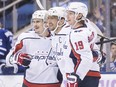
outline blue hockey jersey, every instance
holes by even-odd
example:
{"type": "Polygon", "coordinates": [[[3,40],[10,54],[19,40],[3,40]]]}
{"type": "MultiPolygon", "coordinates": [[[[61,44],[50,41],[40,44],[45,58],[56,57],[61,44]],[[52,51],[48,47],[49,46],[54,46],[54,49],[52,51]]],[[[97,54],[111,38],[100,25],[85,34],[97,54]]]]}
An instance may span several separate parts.
{"type": "MultiPolygon", "coordinates": [[[[4,59],[5,59],[5,58],[12,46],[13,42],[13,34],[9,31],[6,29],[0,29],[0,60],[4,59]]],[[[0,61],[0,62],[1,62],[2,61],[0,61]]]]}

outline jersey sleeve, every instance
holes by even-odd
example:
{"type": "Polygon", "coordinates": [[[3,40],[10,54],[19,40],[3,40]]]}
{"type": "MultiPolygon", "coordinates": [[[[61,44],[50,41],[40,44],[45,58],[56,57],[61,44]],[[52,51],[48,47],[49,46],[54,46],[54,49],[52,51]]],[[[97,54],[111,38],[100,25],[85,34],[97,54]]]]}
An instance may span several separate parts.
{"type": "Polygon", "coordinates": [[[20,54],[18,53],[25,52],[25,47],[23,39],[25,38],[25,34],[23,33],[20,35],[19,36],[17,39],[16,43],[15,44],[10,51],[6,57],[6,64],[8,65],[12,65],[10,64],[16,63],[18,55],[20,54]]]}
{"type": "Polygon", "coordinates": [[[7,47],[6,48],[8,49],[8,53],[12,47],[14,42],[13,41],[13,35],[10,31],[6,31],[5,34],[5,35],[7,39],[7,47]]]}

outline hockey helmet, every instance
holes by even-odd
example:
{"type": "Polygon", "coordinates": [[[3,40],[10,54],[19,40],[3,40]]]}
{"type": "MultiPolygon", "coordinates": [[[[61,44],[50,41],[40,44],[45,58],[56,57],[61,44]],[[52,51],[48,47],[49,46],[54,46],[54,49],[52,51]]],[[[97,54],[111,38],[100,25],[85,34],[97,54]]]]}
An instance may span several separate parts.
{"type": "Polygon", "coordinates": [[[32,19],[35,19],[36,18],[45,20],[47,18],[48,12],[45,10],[39,10],[35,11],[32,15],[32,19]]]}
{"type": "Polygon", "coordinates": [[[86,17],[88,13],[88,9],[86,5],[86,4],[79,2],[71,2],[68,6],[66,10],[68,11],[72,11],[76,13],[77,14],[81,13],[83,16],[84,17],[86,17]]]}
{"type": "Polygon", "coordinates": [[[61,17],[65,18],[65,13],[66,11],[64,7],[52,7],[54,8],[50,8],[48,11],[48,15],[51,16],[57,16],[59,18],[63,18],[61,17]]]}

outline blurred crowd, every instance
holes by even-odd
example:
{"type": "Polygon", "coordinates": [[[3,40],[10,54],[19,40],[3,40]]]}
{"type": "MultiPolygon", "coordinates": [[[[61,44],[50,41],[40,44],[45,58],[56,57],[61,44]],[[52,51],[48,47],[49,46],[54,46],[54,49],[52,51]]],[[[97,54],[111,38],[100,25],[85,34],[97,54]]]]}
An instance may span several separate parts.
{"type": "Polygon", "coordinates": [[[112,5],[111,10],[111,35],[110,33],[111,37],[116,37],[116,2],[112,5]]]}
{"type": "MultiPolygon", "coordinates": [[[[100,8],[96,7],[94,10],[89,13],[87,17],[96,24],[104,35],[105,35],[105,34],[107,30],[105,26],[105,22],[106,22],[105,18],[106,14],[105,15],[106,12],[105,3],[102,3],[100,6],[100,8]]],[[[110,11],[110,37],[111,37],[115,38],[116,36],[116,2],[114,2],[111,4],[110,11]]],[[[116,72],[116,41],[109,43],[111,44],[110,47],[110,53],[111,51],[110,56],[110,71],[112,72],[116,72]]],[[[101,72],[106,72],[106,64],[105,64],[101,66],[101,72]]]]}
{"type": "MultiPolygon", "coordinates": [[[[92,11],[88,14],[88,18],[92,21],[99,27],[103,34],[104,33],[105,33],[107,29],[105,27],[105,20],[106,22],[105,18],[106,8],[105,7],[105,3],[102,3],[100,6],[100,8],[97,7],[92,11]]],[[[116,37],[116,32],[115,34],[116,30],[116,2],[115,2],[111,5],[110,12],[110,22],[111,20],[110,25],[111,32],[110,35],[112,37],[116,37]]]]}

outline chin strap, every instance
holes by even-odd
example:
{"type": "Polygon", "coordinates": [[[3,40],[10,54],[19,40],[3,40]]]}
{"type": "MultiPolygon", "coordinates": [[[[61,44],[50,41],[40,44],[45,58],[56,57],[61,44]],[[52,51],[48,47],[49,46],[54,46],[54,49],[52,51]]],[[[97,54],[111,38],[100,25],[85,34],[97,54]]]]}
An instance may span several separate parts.
{"type": "Polygon", "coordinates": [[[66,23],[66,21],[60,26],[58,25],[61,19],[60,17],[58,23],[57,21],[57,26],[56,27],[52,32],[53,36],[58,28],[62,28],[66,23]]]}
{"type": "Polygon", "coordinates": [[[75,21],[74,25],[71,26],[71,29],[73,29],[77,23],[81,21],[82,20],[87,20],[85,19],[87,18],[83,17],[77,20],[76,17],[77,19],[77,14],[75,14],[75,21]]]}
{"type": "Polygon", "coordinates": [[[44,37],[43,35],[48,28],[44,26],[46,25],[45,24],[43,20],[43,28],[44,28],[43,32],[39,34],[39,36],[44,37]]]}
{"type": "Polygon", "coordinates": [[[56,28],[52,31],[52,33],[54,36],[57,29],[58,29],[58,25],[60,21],[58,21],[57,24],[56,28]]]}
{"type": "Polygon", "coordinates": [[[47,29],[48,28],[45,28],[42,33],[41,33],[38,35],[43,37],[43,35],[47,29]]]}

